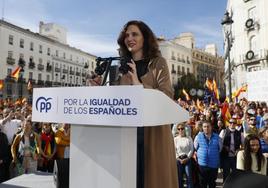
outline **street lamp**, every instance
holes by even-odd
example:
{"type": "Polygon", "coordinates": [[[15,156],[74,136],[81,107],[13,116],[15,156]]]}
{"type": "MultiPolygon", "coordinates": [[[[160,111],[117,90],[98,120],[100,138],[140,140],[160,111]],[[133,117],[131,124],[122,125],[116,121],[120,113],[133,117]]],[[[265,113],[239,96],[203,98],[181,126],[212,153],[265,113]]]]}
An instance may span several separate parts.
{"type": "Polygon", "coordinates": [[[233,21],[231,16],[230,16],[228,11],[226,11],[225,15],[224,13],[224,18],[223,18],[221,23],[223,27],[224,32],[226,40],[227,40],[227,46],[225,54],[225,59],[228,58],[228,81],[229,93],[229,97],[230,103],[232,100],[232,94],[231,77],[231,68],[230,53],[232,45],[232,27],[233,21]]]}

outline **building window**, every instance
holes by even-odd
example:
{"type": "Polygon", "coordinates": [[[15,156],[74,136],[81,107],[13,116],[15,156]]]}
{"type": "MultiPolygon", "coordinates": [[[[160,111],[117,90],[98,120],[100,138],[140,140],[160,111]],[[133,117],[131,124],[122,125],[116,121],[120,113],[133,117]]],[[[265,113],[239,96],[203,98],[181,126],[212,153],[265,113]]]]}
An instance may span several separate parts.
{"type": "Polygon", "coordinates": [[[39,58],[39,64],[42,64],[42,60],[43,59],[39,58]]]}
{"type": "Polygon", "coordinates": [[[13,39],[14,39],[13,35],[9,35],[9,44],[12,45],[13,45],[13,39]]]}
{"type": "Polygon", "coordinates": [[[33,79],[33,72],[29,72],[29,79],[33,79]]]}
{"type": "Polygon", "coordinates": [[[10,76],[11,76],[12,70],[13,69],[9,68],[7,70],[7,75],[10,76]]]}
{"type": "Polygon", "coordinates": [[[40,72],[38,75],[38,80],[42,80],[42,74],[40,72]]]}
{"type": "Polygon", "coordinates": [[[50,48],[47,48],[47,55],[50,56],[50,48]]]}
{"type": "Polygon", "coordinates": [[[63,54],[63,57],[65,60],[66,56],[65,51],[63,54]]]}
{"type": "Polygon", "coordinates": [[[30,51],[33,51],[34,49],[34,43],[32,41],[30,44],[30,51]]]}
{"type": "Polygon", "coordinates": [[[39,45],[39,53],[42,53],[42,45],[39,45]]]}
{"type": "Polygon", "coordinates": [[[50,81],[50,75],[48,75],[47,74],[46,81],[50,81]]]}
{"type": "Polygon", "coordinates": [[[171,59],[174,60],[175,60],[175,55],[173,54],[176,54],[172,51],[171,59]]]}
{"type": "Polygon", "coordinates": [[[70,55],[70,59],[72,62],[72,55],[70,55]]]}
{"type": "Polygon", "coordinates": [[[185,74],[185,67],[182,67],[182,74],[185,74]]]}
{"type": "Polygon", "coordinates": [[[180,70],[180,66],[177,66],[177,72],[179,75],[181,71],[180,70]]]}
{"type": "Polygon", "coordinates": [[[8,58],[11,58],[9,59],[13,58],[13,51],[8,51],[8,58]]]}
{"type": "Polygon", "coordinates": [[[24,48],[24,39],[20,39],[20,48],[24,48]]]}
{"type": "Polygon", "coordinates": [[[56,51],[56,57],[60,56],[59,55],[59,51],[57,49],[56,51]]]}
{"type": "Polygon", "coordinates": [[[187,74],[191,73],[190,72],[190,69],[188,67],[187,69],[187,74]]]}
{"type": "Polygon", "coordinates": [[[251,37],[249,41],[249,49],[253,51],[254,52],[256,52],[257,44],[256,36],[255,35],[251,37]]]}
{"type": "Polygon", "coordinates": [[[250,18],[254,20],[256,19],[256,13],[257,15],[256,7],[253,7],[249,9],[248,12],[248,18],[250,18]]]}

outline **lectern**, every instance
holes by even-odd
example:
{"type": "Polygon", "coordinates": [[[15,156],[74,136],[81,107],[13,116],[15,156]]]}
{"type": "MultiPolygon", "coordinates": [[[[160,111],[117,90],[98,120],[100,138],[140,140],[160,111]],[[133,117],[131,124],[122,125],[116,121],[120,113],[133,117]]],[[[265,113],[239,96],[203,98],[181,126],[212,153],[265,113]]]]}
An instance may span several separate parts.
{"type": "Polygon", "coordinates": [[[188,120],[188,112],[182,108],[163,93],[157,90],[149,89],[145,89],[141,86],[105,86],[101,87],[58,88],[46,88],[34,89],[33,98],[33,104],[35,107],[33,110],[33,121],[55,122],[62,123],[71,123],[70,172],[70,187],[95,188],[136,188],[136,161],[137,127],[155,126],[182,122],[188,120]]]}

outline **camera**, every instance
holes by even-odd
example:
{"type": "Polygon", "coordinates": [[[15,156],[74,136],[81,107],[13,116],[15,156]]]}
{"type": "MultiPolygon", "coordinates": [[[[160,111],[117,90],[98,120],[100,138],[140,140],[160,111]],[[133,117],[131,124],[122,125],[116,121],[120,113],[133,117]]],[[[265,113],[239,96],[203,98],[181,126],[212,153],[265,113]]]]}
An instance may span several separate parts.
{"type": "Polygon", "coordinates": [[[120,59],[120,63],[119,72],[123,74],[127,74],[129,70],[130,72],[131,68],[127,63],[131,63],[131,58],[129,57],[121,57],[120,59]]]}

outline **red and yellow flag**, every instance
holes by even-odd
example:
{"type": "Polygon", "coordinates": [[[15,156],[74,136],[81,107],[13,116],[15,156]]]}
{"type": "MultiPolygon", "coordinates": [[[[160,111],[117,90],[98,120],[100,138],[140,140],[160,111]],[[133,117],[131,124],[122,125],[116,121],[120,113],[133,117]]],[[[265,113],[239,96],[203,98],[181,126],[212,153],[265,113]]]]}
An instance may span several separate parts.
{"type": "Polygon", "coordinates": [[[215,90],[213,89],[214,87],[213,88],[213,83],[211,82],[212,81],[207,78],[205,84],[207,88],[211,91],[215,90]]]}
{"type": "Polygon", "coordinates": [[[231,114],[229,110],[229,104],[226,102],[224,102],[221,110],[223,120],[224,120],[226,126],[229,126],[229,121],[231,118],[231,114]]]}
{"type": "Polygon", "coordinates": [[[18,80],[20,71],[21,71],[21,67],[17,67],[12,73],[11,76],[17,80],[18,80]]]}
{"type": "Polygon", "coordinates": [[[214,78],[213,80],[213,89],[215,96],[216,99],[219,100],[219,92],[217,86],[217,84],[214,78]]]}
{"type": "Polygon", "coordinates": [[[233,93],[232,94],[232,98],[236,98],[240,96],[239,95],[243,92],[246,92],[248,88],[248,85],[245,85],[243,86],[237,90],[233,93]]]}
{"type": "Polygon", "coordinates": [[[191,100],[190,99],[189,94],[183,89],[182,91],[185,96],[187,101],[191,100]]]}
{"type": "Polygon", "coordinates": [[[1,91],[4,87],[4,81],[2,80],[0,80],[0,89],[1,91]]]}

